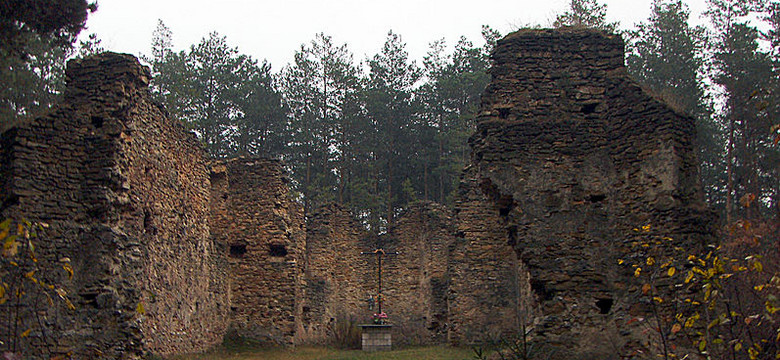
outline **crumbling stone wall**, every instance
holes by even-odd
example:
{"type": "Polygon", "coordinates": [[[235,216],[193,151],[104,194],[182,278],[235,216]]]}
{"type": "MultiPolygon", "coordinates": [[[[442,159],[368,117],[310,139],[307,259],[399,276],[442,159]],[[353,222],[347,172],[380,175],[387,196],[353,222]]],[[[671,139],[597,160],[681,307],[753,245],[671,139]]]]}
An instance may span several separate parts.
{"type": "MultiPolygon", "coordinates": [[[[219,269],[220,256],[209,236],[209,229],[203,220],[208,217],[209,182],[201,148],[193,134],[187,132],[179,122],[168,118],[165,111],[151,101],[148,89],[149,71],[130,55],[107,53],[68,63],[68,85],[63,102],[49,114],[3,133],[3,215],[43,222],[49,224],[37,246],[42,263],[55,264],[45,272],[52,275],[61,270],[56,264],[63,256],[71,259],[75,272],[73,280],[51,279],[64,284],[76,309],[70,312],[50,313],[54,350],[64,353],[72,350],[78,358],[133,359],[150,353],[161,354],[201,351],[220,341],[227,325],[227,289],[224,272],[219,269]]],[[[35,330],[31,337],[41,337],[40,330],[35,330]]]]}
{"type": "Polygon", "coordinates": [[[624,47],[620,37],[593,30],[564,29],[560,30],[521,30],[500,40],[493,55],[492,82],[484,94],[476,133],[471,137],[472,163],[463,175],[456,212],[461,234],[453,260],[452,311],[462,315],[455,320],[453,339],[476,340],[471,336],[486,326],[504,332],[509,324],[497,322],[495,312],[518,304],[518,315],[532,313],[535,334],[553,345],[562,345],[557,357],[610,358],[619,355],[614,352],[630,341],[625,291],[633,286],[630,276],[617,265],[617,259],[631,253],[630,243],[638,236],[667,236],[674,239],[670,246],[696,247],[712,240],[711,213],[704,209],[692,141],[695,137],[693,120],[648,96],[627,77],[623,59],[624,47]],[[505,251],[509,245],[516,251],[519,284],[516,297],[499,290],[509,285],[504,277],[515,272],[507,265],[494,265],[516,259],[505,251]],[[638,235],[631,229],[651,224],[651,234],[638,235]],[[529,299],[523,289],[530,285],[533,295],[529,299]],[[521,305],[527,300],[535,304],[531,310],[521,305]],[[525,270],[530,279],[522,280],[525,270]],[[473,292],[480,287],[488,292],[473,292]]]}
{"type": "Polygon", "coordinates": [[[375,249],[376,241],[348,210],[337,204],[328,204],[317,208],[309,214],[307,222],[305,303],[303,310],[303,332],[298,336],[304,343],[328,343],[335,340],[335,331],[343,331],[343,327],[350,324],[370,323],[372,313],[368,308],[368,297],[375,293],[376,284],[374,258],[360,253],[375,249]]]}
{"type": "MultiPolygon", "coordinates": [[[[385,310],[390,317],[390,322],[394,324],[393,333],[394,344],[425,344],[446,342],[449,321],[448,298],[449,275],[447,266],[450,248],[455,238],[455,227],[451,211],[444,206],[431,202],[419,202],[412,205],[401,214],[382,237],[382,245],[387,251],[399,253],[386,257],[384,264],[385,310]]],[[[377,265],[372,263],[372,270],[377,265]]]]}
{"type": "Polygon", "coordinates": [[[210,225],[213,238],[227,249],[229,256],[229,268],[231,303],[231,328],[240,336],[261,341],[287,345],[294,344],[296,334],[302,329],[301,318],[303,302],[303,265],[305,261],[305,228],[302,206],[290,197],[287,174],[279,160],[255,158],[239,158],[213,163],[211,169],[211,214],[210,225]]]}

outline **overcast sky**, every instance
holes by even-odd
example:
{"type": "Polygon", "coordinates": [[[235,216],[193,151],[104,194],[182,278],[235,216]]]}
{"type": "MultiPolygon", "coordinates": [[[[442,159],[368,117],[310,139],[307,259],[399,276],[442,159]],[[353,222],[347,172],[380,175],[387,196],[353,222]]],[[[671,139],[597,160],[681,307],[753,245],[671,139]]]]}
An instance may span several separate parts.
{"type": "MultiPolygon", "coordinates": [[[[216,0],[98,0],[99,9],[89,17],[83,36],[95,32],[108,50],[134,54],[149,53],[152,34],[160,18],[172,31],[175,50],[182,50],[197,42],[211,31],[216,31],[225,36],[231,46],[238,47],[240,52],[258,59],[268,59],[276,72],[293,59],[293,55],[302,43],[309,43],[319,31],[333,37],[336,44],[347,43],[357,62],[380,51],[389,30],[401,35],[412,59],[421,60],[430,42],[442,38],[452,45],[462,35],[481,45],[480,29],[483,24],[491,26],[504,34],[525,24],[549,25],[558,13],[566,9],[569,0],[392,0],[288,0],[282,1],[216,0]]],[[[620,21],[622,28],[629,28],[649,17],[651,0],[606,0],[609,21],[620,21]]],[[[705,0],[688,0],[694,22],[702,22],[698,18],[705,8],[705,0]]]]}

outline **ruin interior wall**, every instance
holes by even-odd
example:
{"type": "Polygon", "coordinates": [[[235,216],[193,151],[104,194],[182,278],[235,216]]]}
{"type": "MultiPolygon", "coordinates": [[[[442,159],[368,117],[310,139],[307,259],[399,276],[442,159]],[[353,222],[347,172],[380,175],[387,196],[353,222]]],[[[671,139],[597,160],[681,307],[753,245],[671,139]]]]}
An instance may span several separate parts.
{"type": "Polygon", "coordinates": [[[350,324],[363,324],[370,323],[372,316],[368,301],[370,295],[375,294],[376,284],[375,262],[373,256],[362,255],[361,252],[372,251],[376,246],[376,241],[363,226],[348,210],[337,204],[326,204],[315,209],[308,215],[307,228],[305,278],[305,303],[303,309],[303,331],[298,335],[303,343],[333,343],[336,339],[336,333],[350,324]]]}
{"type": "MultiPolygon", "coordinates": [[[[46,280],[65,285],[76,310],[69,311],[50,310],[49,317],[54,322],[48,327],[50,348],[62,353],[70,351],[81,358],[135,358],[149,353],[164,354],[201,351],[219,342],[226,327],[227,287],[217,268],[219,255],[209,237],[209,230],[202,220],[207,217],[209,189],[207,173],[198,141],[176,121],[168,118],[160,107],[152,103],[148,89],[149,71],[130,55],[108,53],[68,63],[68,85],[63,102],[49,114],[3,133],[3,167],[8,175],[3,182],[3,215],[49,224],[36,245],[42,262],[51,266],[44,271],[49,277],[62,272],[58,259],[69,258],[75,271],[73,281],[61,277],[46,280]]],[[[39,328],[29,337],[41,339],[42,334],[39,328]]]]}
{"type": "Polygon", "coordinates": [[[388,229],[387,234],[383,235],[381,246],[388,252],[397,252],[397,255],[388,255],[383,263],[384,273],[384,281],[385,311],[394,325],[393,332],[393,340],[396,345],[446,343],[449,319],[448,298],[449,275],[447,266],[450,248],[455,238],[455,227],[451,211],[444,206],[431,202],[418,202],[409,206],[388,229]]]}
{"type": "Polygon", "coordinates": [[[292,346],[296,341],[296,334],[302,330],[301,318],[303,303],[303,265],[305,261],[305,226],[302,206],[291,198],[286,172],[279,160],[255,158],[239,158],[212,163],[211,217],[210,222],[212,237],[227,250],[229,257],[231,328],[239,336],[260,341],[292,346]]]}

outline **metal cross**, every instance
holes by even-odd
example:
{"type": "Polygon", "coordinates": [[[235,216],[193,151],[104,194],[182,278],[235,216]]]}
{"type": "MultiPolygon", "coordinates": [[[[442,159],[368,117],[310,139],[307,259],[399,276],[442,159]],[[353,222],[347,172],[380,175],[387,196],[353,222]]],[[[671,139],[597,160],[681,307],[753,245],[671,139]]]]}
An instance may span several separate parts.
{"type": "Polygon", "coordinates": [[[366,252],[361,252],[361,255],[376,255],[377,260],[378,264],[377,272],[378,286],[377,293],[378,313],[381,314],[382,312],[382,305],[383,301],[382,290],[382,260],[383,256],[388,255],[398,255],[399,253],[395,251],[393,252],[387,252],[381,248],[375,249],[377,250],[366,252]]]}

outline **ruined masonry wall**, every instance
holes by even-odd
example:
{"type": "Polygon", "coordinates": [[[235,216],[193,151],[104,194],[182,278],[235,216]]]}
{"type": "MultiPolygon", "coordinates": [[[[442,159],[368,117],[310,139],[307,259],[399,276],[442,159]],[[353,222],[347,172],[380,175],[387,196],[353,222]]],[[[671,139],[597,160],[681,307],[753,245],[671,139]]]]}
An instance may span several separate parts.
{"type": "MultiPolygon", "coordinates": [[[[702,200],[693,147],[694,130],[693,119],[679,114],[647,95],[627,77],[623,61],[623,43],[620,37],[593,30],[564,29],[560,30],[522,30],[501,40],[493,54],[492,82],[484,95],[476,133],[471,137],[472,164],[463,177],[457,212],[466,251],[475,255],[470,261],[491,257],[496,252],[478,253],[485,243],[492,247],[513,246],[520,263],[520,278],[526,270],[532,294],[529,298],[518,292],[519,302],[534,303],[530,308],[521,307],[520,315],[532,313],[534,333],[565,349],[556,357],[609,358],[616,356],[615,350],[633,345],[642,334],[627,323],[631,304],[626,293],[634,284],[627,270],[616,266],[618,257],[635,256],[629,244],[640,237],[672,237],[670,245],[694,248],[712,240],[712,213],[707,211],[702,200]],[[638,234],[631,229],[651,224],[651,232],[638,234]],[[472,216],[486,211],[490,216],[472,216]]],[[[482,307],[468,305],[459,312],[474,314],[455,327],[461,339],[481,323],[468,320],[492,317],[486,312],[499,300],[479,299],[457,301],[465,295],[457,290],[480,278],[483,286],[491,286],[506,272],[490,270],[476,279],[456,270],[459,276],[453,279],[453,296],[457,303],[482,303],[482,307]]],[[[466,269],[468,262],[456,263],[455,269],[466,269]]]]}
{"type": "Polygon", "coordinates": [[[223,247],[229,255],[229,264],[231,303],[231,329],[239,336],[262,341],[292,346],[296,341],[296,334],[302,330],[301,317],[303,302],[303,265],[305,261],[305,227],[302,207],[289,196],[288,179],[280,160],[249,158],[240,158],[211,164],[211,210],[210,225],[213,239],[223,247]]]}
{"type": "Polygon", "coordinates": [[[449,275],[447,266],[450,248],[455,238],[455,229],[453,214],[444,206],[430,202],[421,202],[412,205],[396,218],[396,222],[389,227],[387,234],[382,236],[382,246],[388,251],[396,251],[400,254],[388,256],[384,264],[385,309],[393,326],[393,343],[399,345],[410,344],[414,345],[446,342],[449,327],[448,298],[449,275]]]}
{"type": "MultiPolygon", "coordinates": [[[[208,176],[199,143],[177,121],[169,119],[161,108],[151,102],[148,90],[149,71],[130,55],[108,53],[68,63],[68,85],[63,103],[50,114],[14,128],[3,134],[3,167],[6,172],[3,183],[3,215],[45,222],[49,225],[38,244],[39,256],[51,265],[64,256],[72,259],[75,275],[71,283],[61,278],[51,280],[64,284],[77,310],[48,314],[54,322],[49,330],[56,330],[61,336],[54,340],[54,351],[72,351],[80,358],[137,358],[149,353],[162,354],[201,351],[219,342],[226,328],[227,292],[224,273],[219,270],[220,257],[202,220],[208,216],[208,176]],[[136,311],[141,303],[144,313],[136,311]]],[[[58,267],[54,266],[47,273],[55,274],[58,267]]]]}
{"type": "Polygon", "coordinates": [[[298,337],[305,343],[327,343],[332,341],[338,328],[348,323],[370,323],[372,314],[368,307],[368,296],[375,293],[376,281],[374,260],[373,256],[361,255],[361,252],[373,250],[377,243],[348,210],[336,204],[328,204],[313,210],[309,216],[307,224],[305,303],[303,309],[303,331],[298,337]]]}

